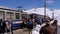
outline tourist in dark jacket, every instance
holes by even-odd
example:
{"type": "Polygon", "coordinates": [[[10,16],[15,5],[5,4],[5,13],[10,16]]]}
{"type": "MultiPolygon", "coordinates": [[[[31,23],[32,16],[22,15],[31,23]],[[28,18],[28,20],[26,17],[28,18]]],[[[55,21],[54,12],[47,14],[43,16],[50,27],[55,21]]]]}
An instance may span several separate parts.
{"type": "Polygon", "coordinates": [[[7,27],[5,22],[3,21],[1,26],[2,30],[2,33],[4,34],[6,31],[7,27]]]}
{"type": "Polygon", "coordinates": [[[0,20],[0,34],[4,34],[6,30],[6,24],[1,18],[0,20]]]}
{"type": "Polygon", "coordinates": [[[1,29],[2,19],[0,19],[0,34],[2,33],[2,27],[1,29]]]}
{"type": "Polygon", "coordinates": [[[54,34],[57,34],[58,28],[58,23],[57,25],[58,21],[57,20],[53,20],[55,21],[52,23],[52,25],[55,29],[54,34]]]}
{"type": "Polygon", "coordinates": [[[30,18],[27,23],[27,28],[29,29],[33,29],[33,22],[30,18]]]}
{"type": "Polygon", "coordinates": [[[41,28],[40,33],[41,34],[54,34],[54,27],[50,25],[50,20],[47,20],[46,25],[41,28]]]}

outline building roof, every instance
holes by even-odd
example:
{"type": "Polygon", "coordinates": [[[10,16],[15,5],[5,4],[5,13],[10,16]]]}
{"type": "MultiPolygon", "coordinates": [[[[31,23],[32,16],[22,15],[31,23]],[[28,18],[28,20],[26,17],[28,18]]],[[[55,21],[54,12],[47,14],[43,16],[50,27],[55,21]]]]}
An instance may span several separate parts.
{"type": "Polygon", "coordinates": [[[0,8],[10,9],[15,10],[17,9],[7,7],[5,6],[0,6],[0,8]]]}
{"type": "Polygon", "coordinates": [[[9,10],[16,11],[17,9],[7,7],[3,6],[0,6],[0,9],[5,10],[9,10]]]}

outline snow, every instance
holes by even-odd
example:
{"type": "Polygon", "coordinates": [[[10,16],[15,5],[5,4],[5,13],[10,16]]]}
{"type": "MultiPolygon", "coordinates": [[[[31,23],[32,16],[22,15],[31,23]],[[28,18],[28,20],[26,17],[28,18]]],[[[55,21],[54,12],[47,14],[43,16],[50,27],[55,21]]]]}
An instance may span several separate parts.
{"type": "MultiPolygon", "coordinates": [[[[46,9],[46,15],[50,17],[51,19],[52,17],[52,12],[54,11],[54,19],[57,19],[58,20],[58,24],[60,24],[60,9],[53,9],[53,11],[51,9],[47,8],[46,9]]],[[[33,8],[29,10],[23,11],[26,12],[29,14],[33,13],[37,14],[44,15],[44,8],[42,7],[40,8],[33,8]]]]}

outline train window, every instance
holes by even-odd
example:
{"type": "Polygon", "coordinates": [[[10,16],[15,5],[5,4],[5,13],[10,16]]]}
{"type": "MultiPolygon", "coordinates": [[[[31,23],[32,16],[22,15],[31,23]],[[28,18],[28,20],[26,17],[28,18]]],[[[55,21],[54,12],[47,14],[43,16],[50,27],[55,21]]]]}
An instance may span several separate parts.
{"type": "Polygon", "coordinates": [[[0,11],[0,19],[4,19],[4,12],[2,11],[0,11]]]}
{"type": "Polygon", "coordinates": [[[11,12],[7,12],[7,16],[6,14],[7,17],[5,17],[9,20],[12,20],[13,18],[13,13],[11,12]]]}
{"type": "Polygon", "coordinates": [[[20,19],[20,14],[18,13],[16,13],[16,19],[20,19]]]}
{"type": "Polygon", "coordinates": [[[25,15],[23,14],[21,14],[22,19],[26,18],[25,17],[25,15]]]}

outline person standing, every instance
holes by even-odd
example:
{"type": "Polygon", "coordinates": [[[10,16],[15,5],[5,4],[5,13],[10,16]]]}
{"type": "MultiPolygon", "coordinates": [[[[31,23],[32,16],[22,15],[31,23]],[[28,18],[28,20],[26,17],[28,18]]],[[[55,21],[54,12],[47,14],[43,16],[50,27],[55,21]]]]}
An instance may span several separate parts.
{"type": "Polygon", "coordinates": [[[26,17],[23,22],[23,28],[26,28],[27,26],[26,27],[27,21],[26,17]]]}
{"type": "Polygon", "coordinates": [[[34,26],[35,26],[32,30],[32,34],[39,34],[39,32],[41,28],[40,24],[38,23],[36,22],[38,21],[35,21],[34,26]]]}
{"type": "Polygon", "coordinates": [[[2,23],[2,19],[0,19],[0,34],[2,33],[2,27],[1,29],[2,23]]]}
{"type": "Polygon", "coordinates": [[[57,25],[58,21],[57,20],[53,20],[55,21],[52,23],[52,25],[55,29],[54,34],[57,34],[58,28],[58,23],[57,25]]]}
{"type": "Polygon", "coordinates": [[[1,29],[2,27],[1,31],[2,29],[2,34],[4,34],[6,31],[7,27],[5,22],[4,20],[1,24],[1,29]]]}
{"type": "Polygon", "coordinates": [[[47,20],[46,23],[46,25],[41,28],[40,33],[41,34],[54,34],[54,30],[55,31],[53,26],[50,24],[50,20],[47,20]]]}
{"type": "Polygon", "coordinates": [[[32,29],[33,29],[33,21],[30,19],[29,18],[27,24],[27,28],[29,32],[29,34],[30,34],[32,29]]]}
{"type": "Polygon", "coordinates": [[[28,19],[27,25],[27,29],[33,29],[33,21],[30,19],[28,19]]]}
{"type": "Polygon", "coordinates": [[[38,17],[34,19],[38,22],[36,23],[39,23],[41,26],[41,19],[38,17]]]}

